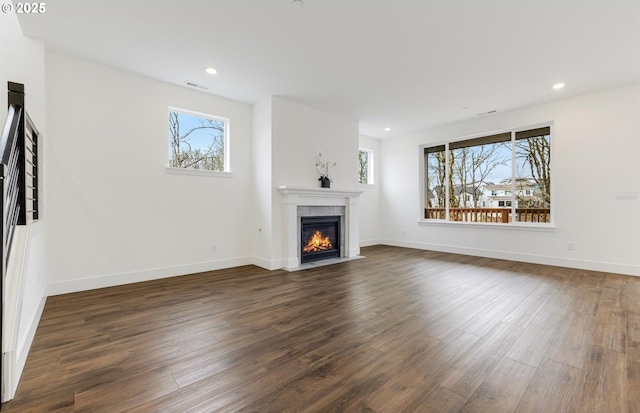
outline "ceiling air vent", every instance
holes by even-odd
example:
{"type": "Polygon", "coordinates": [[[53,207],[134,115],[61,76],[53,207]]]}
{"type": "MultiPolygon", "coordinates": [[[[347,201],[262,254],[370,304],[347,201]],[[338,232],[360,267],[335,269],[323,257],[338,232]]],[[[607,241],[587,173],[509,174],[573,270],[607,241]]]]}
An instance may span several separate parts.
{"type": "Polygon", "coordinates": [[[208,86],[200,85],[196,83],[187,81],[184,84],[190,87],[202,90],[208,90],[209,88],[208,86]]]}
{"type": "Polygon", "coordinates": [[[476,115],[478,116],[483,116],[493,114],[497,112],[496,110],[490,110],[492,111],[483,112],[476,115]]]}

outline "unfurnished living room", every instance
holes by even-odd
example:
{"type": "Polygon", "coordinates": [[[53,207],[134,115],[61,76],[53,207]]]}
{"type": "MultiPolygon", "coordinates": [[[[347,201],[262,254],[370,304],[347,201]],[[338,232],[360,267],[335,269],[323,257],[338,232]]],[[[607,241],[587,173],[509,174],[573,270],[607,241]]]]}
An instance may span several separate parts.
{"type": "Polygon", "coordinates": [[[1,192],[2,354],[0,372],[3,412],[347,412],[640,413],[640,0],[457,0],[181,0],[55,0],[33,3],[5,0],[0,6],[0,103],[3,109],[0,172],[1,192]]]}

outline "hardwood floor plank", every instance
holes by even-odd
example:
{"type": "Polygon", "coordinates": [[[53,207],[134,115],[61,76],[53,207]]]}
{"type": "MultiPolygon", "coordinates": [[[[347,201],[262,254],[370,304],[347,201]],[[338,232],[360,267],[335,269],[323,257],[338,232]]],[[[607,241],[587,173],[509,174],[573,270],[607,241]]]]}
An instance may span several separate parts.
{"type": "Polygon", "coordinates": [[[632,342],[628,342],[627,349],[627,369],[626,374],[627,392],[627,410],[629,413],[640,412],[640,342],[634,341],[632,342]]]}
{"type": "Polygon", "coordinates": [[[632,279],[628,281],[627,296],[627,309],[626,313],[627,329],[627,337],[629,341],[640,342],[640,280],[632,279]]]}
{"type": "Polygon", "coordinates": [[[626,348],[626,335],[627,329],[626,308],[626,298],[624,289],[603,288],[596,314],[596,321],[594,335],[593,344],[606,348],[621,352],[625,352],[626,348]]]}
{"type": "Polygon", "coordinates": [[[544,359],[537,371],[518,406],[516,413],[564,412],[579,412],[580,401],[585,380],[582,370],[547,359],[544,359]]]}
{"type": "Polygon", "coordinates": [[[548,349],[545,356],[552,360],[578,368],[582,368],[589,363],[588,359],[593,340],[596,320],[595,316],[583,313],[571,312],[565,319],[548,349]]]}
{"type": "Polygon", "coordinates": [[[622,353],[597,346],[592,346],[590,350],[589,357],[590,362],[584,367],[585,380],[583,391],[583,395],[579,411],[586,413],[597,413],[601,412],[616,413],[627,413],[627,378],[626,355],[622,353]]]}
{"type": "Polygon", "coordinates": [[[386,246],[363,247],[364,259],[297,272],[272,271],[246,266],[52,297],[48,299],[14,400],[2,405],[6,412],[237,412],[489,412],[626,412],[640,412],[640,279],[620,275],[386,246]]]}
{"type": "Polygon", "coordinates": [[[414,401],[401,412],[404,413],[427,412],[442,413],[458,413],[464,404],[466,399],[446,389],[439,386],[433,386],[435,387],[430,387],[420,395],[414,399],[414,401]]]}
{"type": "Polygon", "coordinates": [[[515,343],[507,352],[506,356],[512,359],[529,365],[533,367],[538,367],[542,361],[550,345],[563,323],[565,316],[560,314],[550,312],[543,310],[538,313],[515,343]]]}
{"type": "Polygon", "coordinates": [[[178,390],[178,387],[170,374],[153,372],[144,374],[134,375],[124,379],[101,385],[83,391],[76,394],[75,401],[75,409],[81,411],[124,411],[150,400],[154,399],[178,390]]]}
{"type": "Polygon", "coordinates": [[[284,412],[297,410],[300,400],[311,400],[339,384],[362,368],[380,358],[384,354],[373,348],[366,346],[362,347],[345,360],[331,360],[324,364],[318,365],[307,374],[296,380],[241,408],[239,412],[265,411],[284,412]]]}
{"type": "Polygon", "coordinates": [[[461,396],[466,400],[471,396],[496,366],[522,333],[524,331],[519,327],[505,323],[500,323],[493,330],[480,340],[450,368],[449,368],[438,383],[443,387],[448,389],[461,396]]]}
{"type": "Polygon", "coordinates": [[[537,369],[527,365],[507,358],[503,358],[492,372],[467,401],[461,410],[460,413],[482,412],[503,413],[514,412],[527,388],[537,369]]]}
{"type": "MultiPolygon", "coordinates": [[[[425,388],[433,387],[443,374],[463,355],[479,341],[480,337],[461,331],[455,331],[430,349],[413,355],[408,362],[395,363],[403,368],[393,373],[387,382],[374,392],[365,401],[365,405],[378,412],[394,412],[401,411],[421,396],[425,388]]],[[[416,347],[412,345],[407,348],[416,347]]]]}
{"type": "Polygon", "coordinates": [[[552,295],[548,292],[551,288],[551,283],[547,282],[544,282],[523,299],[519,301],[513,309],[502,321],[510,323],[520,327],[527,327],[529,324],[538,314],[550,299],[552,295]]]}

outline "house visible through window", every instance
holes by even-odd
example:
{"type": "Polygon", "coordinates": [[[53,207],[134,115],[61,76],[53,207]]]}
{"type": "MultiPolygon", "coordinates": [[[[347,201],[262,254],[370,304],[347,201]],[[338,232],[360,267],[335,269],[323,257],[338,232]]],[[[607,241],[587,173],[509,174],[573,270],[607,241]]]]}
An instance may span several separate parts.
{"type": "Polygon", "coordinates": [[[359,184],[373,184],[373,151],[366,149],[360,148],[358,154],[359,176],[359,184]]]}
{"type": "Polygon", "coordinates": [[[465,140],[449,142],[443,145],[423,147],[424,191],[424,219],[434,219],[452,221],[509,223],[515,222],[551,223],[551,126],[526,130],[507,132],[465,140]]]}
{"type": "Polygon", "coordinates": [[[229,171],[228,134],[228,120],[214,116],[172,108],[170,108],[168,125],[169,133],[169,167],[174,168],[209,171],[229,171]]]}

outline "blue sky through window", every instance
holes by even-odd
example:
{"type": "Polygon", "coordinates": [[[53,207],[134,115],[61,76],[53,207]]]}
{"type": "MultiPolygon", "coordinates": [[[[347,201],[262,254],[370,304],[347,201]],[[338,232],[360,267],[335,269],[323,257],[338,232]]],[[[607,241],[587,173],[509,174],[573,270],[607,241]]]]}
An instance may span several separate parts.
{"type": "MultiPolygon", "coordinates": [[[[177,113],[180,126],[180,135],[183,135],[192,129],[208,124],[207,120],[212,120],[214,124],[219,126],[224,130],[224,121],[207,118],[200,116],[188,114],[176,111],[173,113],[177,113]]],[[[224,132],[212,129],[201,129],[195,131],[189,135],[189,141],[192,150],[200,149],[206,152],[210,146],[213,138],[217,136],[222,137],[224,132]]]]}

